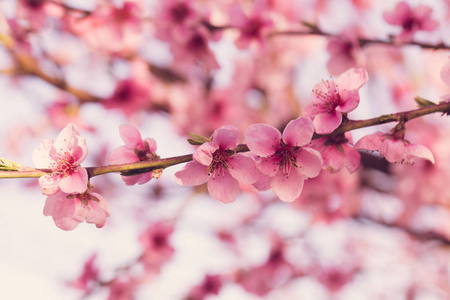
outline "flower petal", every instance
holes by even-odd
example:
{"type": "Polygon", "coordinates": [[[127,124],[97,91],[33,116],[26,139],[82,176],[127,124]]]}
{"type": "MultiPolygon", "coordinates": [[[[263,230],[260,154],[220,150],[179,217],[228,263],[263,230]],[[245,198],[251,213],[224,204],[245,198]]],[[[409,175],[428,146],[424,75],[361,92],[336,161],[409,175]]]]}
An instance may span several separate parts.
{"type": "Polygon", "coordinates": [[[46,139],[41,142],[41,143],[39,148],[38,148],[33,151],[33,155],[32,157],[34,165],[39,168],[50,168],[51,163],[54,161],[51,157],[50,154],[53,144],[53,139],[46,139]]]}
{"type": "Polygon", "coordinates": [[[213,153],[220,147],[215,143],[205,143],[200,146],[196,150],[193,155],[194,160],[204,165],[204,166],[208,166],[211,164],[213,157],[213,153]]]}
{"type": "Polygon", "coordinates": [[[124,146],[120,146],[112,151],[109,156],[108,160],[108,164],[111,165],[120,164],[133,163],[139,161],[139,159],[133,150],[128,149],[124,146]]]}
{"type": "Polygon", "coordinates": [[[224,171],[223,174],[210,179],[207,186],[211,197],[215,199],[224,203],[230,203],[236,201],[240,191],[238,181],[232,177],[228,171],[224,171]]]}
{"type": "Polygon", "coordinates": [[[342,98],[342,92],[354,90],[359,90],[364,84],[368,82],[369,77],[367,71],[363,68],[353,68],[348,70],[339,76],[340,77],[336,80],[336,84],[340,92],[342,98]]]}
{"type": "Polygon", "coordinates": [[[407,153],[404,141],[400,140],[397,140],[388,139],[384,140],[382,145],[379,151],[381,155],[383,155],[386,159],[388,161],[392,163],[401,161],[405,158],[406,158],[407,153]]]}
{"type": "Polygon", "coordinates": [[[224,126],[220,128],[215,130],[213,136],[213,141],[217,143],[218,146],[222,149],[232,149],[236,147],[239,143],[241,139],[240,133],[239,132],[237,128],[233,126],[224,126]]]}
{"type": "Polygon", "coordinates": [[[350,112],[357,108],[359,104],[360,100],[359,92],[356,90],[352,90],[348,91],[342,92],[341,103],[340,105],[336,107],[336,110],[341,112],[346,113],[350,112]]]}
{"type": "Polygon", "coordinates": [[[339,111],[335,111],[332,113],[321,113],[316,116],[314,120],[314,125],[315,129],[318,134],[327,134],[332,132],[341,124],[342,120],[342,115],[339,111]]]}
{"type": "Polygon", "coordinates": [[[299,172],[307,177],[312,178],[318,176],[322,168],[322,158],[320,154],[317,150],[311,148],[305,147],[300,150],[297,156],[297,163],[299,172]]]}
{"type": "Polygon", "coordinates": [[[304,181],[304,177],[299,173],[297,168],[292,168],[288,177],[282,174],[284,172],[278,172],[275,176],[271,178],[270,185],[272,189],[279,198],[283,201],[287,202],[291,202],[295,200],[300,194],[302,190],[304,181]]]}
{"type": "Polygon", "coordinates": [[[435,161],[434,157],[432,153],[426,146],[419,144],[409,144],[411,145],[407,145],[406,148],[408,155],[410,155],[424,159],[426,159],[433,163],[434,165],[435,161]]]}
{"type": "Polygon", "coordinates": [[[280,159],[276,157],[272,156],[267,158],[262,158],[260,159],[258,164],[257,165],[260,171],[264,174],[272,177],[273,176],[278,172],[279,168],[280,159]]]}
{"type": "Polygon", "coordinates": [[[60,191],[59,182],[61,181],[61,177],[59,175],[55,174],[50,174],[52,175],[45,175],[40,177],[39,179],[39,183],[41,187],[43,195],[49,195],[47,196],[53,195],[60,191]]]}
{"type": "Polygon", "coordinates": [[[237,154],[232,156],[228,159],[228,166],[229,164],[228,170],[232,176],[240,182],[246,184],[250,184],[255,183],[258,179],[258,172],[255,161],[250,157],[245,156],[241,154],[237,154]]]}
{"type": "Polygon", "coordinates": [[[209,177],[207,167],[195,161],[193,161],[188,163],[179,171],[175,173],[175,178],[177,183],[184,186],[195,186],[200,185],[208,181],[209,177]]]}
{"type": "Polygon", "coordinates": [[[80,166],[78,166],[73,174],[69,176],[63,177],[59,183],[59,186],[61,190],[62,191],[69,194],[74,193],[82,193],[86,191],[88,182],[88,175],[86,169],[80,166]]]}
{"type": "Polygon", "coordinates": [[[134,149],[140,147],[138,148],[144,149],[144,147],[141,135],[138,129],[135,127],[131,125],[126,124],[122,124],[119,128],[119,131],[121,138],[124,142],[127,149],[134,150],[134,149]]]}
{"type": "Polygon", "coordinates": [[[281,133],[274,127],[270,125],[266,124],[252,124],[246,129],[245,139],[248,147],[254,154],[265,157],[272,155],[280,145],[281,137],[281,133]]]}
{"type": "Polygon", "coordinates": [[[363,149],[371,151],[376,151],[380,149],[383,143],[384,137],[384,135],[380,132],[376,132],[376,133],[369,135],[367,135],[358,140],[354,147],[356,149],[363,149]]]}
{"type": "Polygon", "coordinates": [[[289,122],[283,132],[283,140],[287,145],[292,147],[299,146],[303,146],[311,142],[312,137],[314,133],[314,125],[310,118],[300,117],[296,119],[289,122]]]}

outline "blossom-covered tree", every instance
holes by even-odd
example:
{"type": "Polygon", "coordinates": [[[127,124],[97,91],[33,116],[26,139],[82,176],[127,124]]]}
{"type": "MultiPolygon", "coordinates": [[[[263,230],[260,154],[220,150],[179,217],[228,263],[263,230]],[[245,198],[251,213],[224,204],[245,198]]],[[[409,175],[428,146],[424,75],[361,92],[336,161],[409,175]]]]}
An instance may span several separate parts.
{"type": "Polygon", "coordinates": [[[445,33],[449,25],[450,7],[448,1],[373,1],[241,0],[219,1],[183,0],[123,0],[113,1],[20,0],[0,2],[0,84],[2,89],[0,178],[2,183],[0,238],[5,241],[0,262],[3,299],[51,298],[123,299],[329,299],[449,299],[450,187],[449,121],[450,49],[445,33]],[[39,290],[43,279],[60,288],[39,290]]]}

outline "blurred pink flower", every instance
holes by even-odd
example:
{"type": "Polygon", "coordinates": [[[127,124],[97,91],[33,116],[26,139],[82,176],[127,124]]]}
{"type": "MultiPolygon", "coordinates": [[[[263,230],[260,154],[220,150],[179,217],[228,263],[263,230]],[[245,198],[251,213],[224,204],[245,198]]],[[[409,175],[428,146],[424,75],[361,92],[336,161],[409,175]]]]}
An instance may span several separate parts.
{"type": "Polygon", "coordinates": [[[112,109],[117,108],[121,109],[126,116],[130,116],[134,113],[145,109],[150,107],[151,101],[150,103],[151,96],[150,98],[151,93],[148,84],[137,79],[129,78],[130,79],[121,80],[117,82],[115,89],[111,96],[104,101],[103,104],[107,109],[112,109]]]}
{"type": "MultiPolygon", "coordinates": [[[[125,144],[125,146],[118,147],[112,151],[108,159],[109,165],[133,163],[141,161],[149,161],[159,159],[159,157],[156,153],[157,147],[155,140],[151,138],[146,138],[143,140],[139,131],[133,125],[122,124],[119,129],[120,135],[125,144]]],[[[146,183],[152,179],[154,175],[153,172],[147,172],[142,174],[131,176],[122,176],[123,181],[128,185],[141,184],[146,183]]]]}
{"type": "Polygon", "coordinates": [[[237,199],[240,190],[239,186],[239,182],[246,184],[253,184],[258,178],[258,172],[254,160],[250,157],[240,153],[235,153],[233,149],[238,146],[240,139],[240,135],[237,129],[232,126],[224,126],[214,131],[212,141],[202,144],[193,155],[193,161],[186,164],[183,168],[175,174],[176,180],[180,185],[191,186],[200,185],[207,182],[208,191],[213,198],[222,202],[227,203],[233,202],[237,199]]]}
{"type": "Polygon", "coordinates": [[[168,223],[161,222],[157,222],[148,227],[139,237],[139,241],[144,249],[144,251],[140,259],[146,269],[153,269],[154,271],[159,272],[163,264],[170,260],[173,255],[175,250],[171,245],[169,240],[174,230],[173,225],[168,223]]]}
{"type": "Polygon", "coordinates": [[[211,295],[218,295],[220,290],[222,286],[222,280],[220,275],[211,275],[207,274],[199,285],[193,287],[189,293],[186,299],[187,300],[203,300],[207,297],[211,295]]]}
{"type": "Polygon", "coordinates": [[[322,134],[327,134],[332,132],[342,123],[342,114],[353,111],[358,105],[360,100],[359,90],[368,80],[368,74],[366,70],[362,68],[353,68],[340,75],[336,82],[332,80],[323,81],[315,86],[311,94],[312,102],[305,109],[304,116],[314,118],[314,125],[317,133],[322,134]]]}
{"type": "Polygon", "coordinates": [[[266,17],[265,16],[266,4],[266,0],[256,0],[254,6],[253,11],[247,16],[242,10],[241,6],[233,6],[229,14],[230,21],[230,25],[239,29],[240,31],[240,36],[235,42],[237,47],[242,49],[248,47],[252,41],[258,41],[261,45],[264,41],[264,35],[272,28],[273,22],[266,17]]]}
{"type": "Polygon", "coordinates": [[[306,178],[316,177],[320,172],[322,164],[322,159],[320,154],[317,150],[304,146],[310,143],[314,132],[314,127],[312,121],[307,118],[302,117],[291,121],[284,130],[282,139],[280,133],[277,129],[270,125],[264,124],[254,124],[249,126],[246,132],[246,139],[247,145],[251,152],[261,157],[258,164],[259,168],[262,172],[270,177],[270,185],[272,189],[282,201],[291,202],[299,196],[303,187],[303,183],[306,178]]]}
{"type": "Polygon", "coordinates": [[[65,193],[82,193],[87,190],[88,180],[87,170],[80,166],[86,157],[88,151],[85,139],[79,136],[78,128],[73,124],[69,124],[62,130],[55,141],[52,139],[47,139],[43,141],[38,149],[34,150],[33,155],[33,162],[39,168],[48,168],[52,170],[51,174],[46,175],[39,177],[39,183],[42,189],[43,194],[48,195],[54,195],[60,190],[65,193]]]}
{"type": "Polygon", "coordinates": [[[311,146],[312,148],[317,150],[321,153],[323,160],[323,168],[335,173],[345,167],[352,173],[358,170],[360,166],[361,157],[358,151],[348,144],[353,144],[352,137],[350,132],[346,132],[345,134],[341,134],[318,139],[312,141],[311,146]]]}
{"type": "Polygon", "coordinates": [[[56,3],[53,3],[53,1],[43,0],[18,0],[17,3],[16,15],[16,19],[21,20],[25,19],[29,22],[29,26],[34,30],[38,30],[42,29],[45,25],[46,20],[48,16],[52,16],[56,18],[60,18],[63,14],[64,11],[62,7],[56,3]]]}
{"type": "Polygon", "coordinates": [[[432,10],[431,8],[425,5],[419,5],[413,8],[412,9],[407,2],[403,1],[397,4],[394,10],[388,12],[384,12],[383,17],[386,22],[392,25],[397,25],[402,26],[402,30],[400,34],[395,37],[395,41],[401,43],[407,43],[412,41],[415,33],[420,30],[425,31],[433,31],[439,26],[439,22],[431,18],[432,10]]]}
{"type": "Polygon", "coordinates": [[[343,32],[339,35],[335,36],[331,36],[328,41],[327,50],[330,55],[330,57],[327,63],[327,68],[331,75],[337,76],[342,73],[351,68],[358,67],[361,63],[362,59],[361,50],[358,39],[357,35],[356,30],[349,28],[343,32]]]}
{"type": "Polygon", "coordinates": [[[376,132],[375,134],[367,135],[361,138],[355,145],[355,149],[363,149],[371,151],[377,151],[386,158],[386,160],[392,163],[397,162],[413,164],[415,157],[419,158],[426,159],[433,163],[435,162],[433,154],[426,146],[419,144],[412,144],[408,141],[401,138],[397,138],[392,134],[384,134],[381,132],[376,132]]]}
{"type": "Polygon", "coordinates": [[[106,218],[110,216],[109,204],[100,194],[87,192],[76,194],[70,194],[59,192],[46,198],[44,209],[44,216],[52,216],[52,217],[57,227],[67,231],[75,229],[82,221],[96,224],[97,229],[104,226],[106,222],[106,218]]]}
{"type": "Polygon", "coordinates": [[[68,283],[70,286],[84,291],[86,296],[91,292],[98,282],[99,271],[98,267],[94,265],[95,260],[97,256],[96,254],[93,254],[84,265],[82,273],[77,279],[73,281],[68,283]]]}

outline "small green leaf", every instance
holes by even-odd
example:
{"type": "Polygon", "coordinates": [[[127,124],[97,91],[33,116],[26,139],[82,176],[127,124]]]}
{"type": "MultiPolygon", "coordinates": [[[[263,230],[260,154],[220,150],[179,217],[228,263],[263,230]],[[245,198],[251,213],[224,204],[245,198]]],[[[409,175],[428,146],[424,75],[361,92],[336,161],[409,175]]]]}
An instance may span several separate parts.
{"type": "Polygon", "coordinates": [[[3,171],[18,171],[22,169],[22,166],[19,164],[10,160],[3,158],[0,157],[0,170],[3,171]]]}
{"type": "Polygon", "coordinates": [[[193,133],[189,132],[188,135],[193,139],[188,139],[188,142],[193,145],[201,145],[206,142],[211,142],[211,140],[210,139],[200,135],[193,133]]]}
{"type": "Polygon", "coordinates": [[[419,107],[422,107],[433,106],[437,104],[433,102],[418,96],[414,98],[415,102],[417,103],[419,107]]]}

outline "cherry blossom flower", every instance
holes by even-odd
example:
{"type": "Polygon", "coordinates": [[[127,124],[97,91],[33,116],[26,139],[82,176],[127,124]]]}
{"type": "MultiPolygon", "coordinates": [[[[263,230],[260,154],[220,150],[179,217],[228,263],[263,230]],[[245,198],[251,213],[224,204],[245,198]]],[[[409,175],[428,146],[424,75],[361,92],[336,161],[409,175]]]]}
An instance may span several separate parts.
{"type": "Polygon", "coordinates": [[[106,219],[110,214],[109,204],[102,196],[96,193],[92,193],[88,190],[87,192],[76,194],[70,194],[59,192],[46,198],[44,209],[44,216],[52,216],[52,217],[57,227],[67,231],[75,229],[82,221],[96,224],[97,229],[102,227],[106,224],[106,219]]]}
{"type": "Polygon", "coordinates": [[[336,172],[342,169],[345,166],[351,174],[359,169],[361,157],[358,151],[348,144],[353,144],[352,137],[350,132],[346,132],[345,134],[341,134],[318,139],[312,141],[311,147],[317,150],[321,153],[323,160],[323,168],[332,172],[336,172]]]}
{"type": "Polygon", "coordinates": [[[361,51],[358,39],[356,30],[349,28],[337,36],[333,36],[329,38],[327,46],[327,50],[330,55],[330,57],[327,63],[327,68],[331,75],[338,75],[342,73],[351,68],[355,68],[361,64],[363,59],[363,55],[361,55],[361,51]]]}
{"type": "Polygon", "coordinates": [[[68,194],[73,193],[82,193],[87,190],[88,180],[88,175],[86,169],[80,166],[86,157],[88,151],[85,139],[80,136],[77,127],[71,123],[62,130],[55,141],[52,139],[47,139],[42,142],[39,148],[33,152],[33,162],[39,168],[50,168],[53,173],[39,177],[39,183],[42,189],[43,194],[48,195],[53,195],[60,191],[68,194]]]}
{"type": "Polygon", "coordinates": [[[312,121],[307,118],[302,117],[291,121],[284,130],[282,139],[280,131],[270,125],[264,124],[254,124],[249,126],[246,132],[246,139],[247,145],[251,152],[261,157],[258,165],[260,170],[270,177],[270,185],[272,189],[282,201],[290,202],[296,199],[300,195],[303,185],[305,179],[317,176],[320,172],[322,164],[322,159],[320,154],[317,150],[304,146],[310,143],[312,137],[314,132],[314,127],[312,121]]]}
{"type": "Polygon", "coordinates": [[[242,286],[246,291],[262,297],[266,295],[271,291],[280,287],[295,276],[295,267],[285,258],[286,247],[278,236],[274,236],[272,239],[272,244],[270,252],[265,263],[237,274],[236,282],[242,286]]]}
{"type": "Polygon", "coordinates": [[[376,133],[362,137],[355,145],[355,149],[363,149],[371,151],[377,151],[386,158],[386,160],[392,163],[397,162],[413,164],[416,157],[419,158],[426,159],[433,163],[435,162],[434,156],[426,146],[419,144],[412,144],[408,141],[398,137],[394,134],[384,134],[381,132],[376,132],[376,133]]]}
{"type": "Polygon", "coordinates": [[[93,254],[84,265],[82,273],[77,279],[73,281],[68,283],[70,286],[84,291],[86,296],[92,291],[99,279],[99,269],[94,263],[97,256],[96,254],[93,254]]]}
{"type": "MultiPolygon", "coordinates": [[[[149,161],[159,159],[159,157],[156,153],[157,147],[155,140],[151,138],[146,138],[143,140],[139,131],[133,126],[124,124],[119,127],[120,135],[125,144],[125,146],[118,147],[112,151],[108,159],[108,163],[111,165],[116,164],[122,164],[133,163],[141,161],[149,161]]],[[[154,177],[159,177],[161,173],[155,172],[147,172],[142,174],[130,176],[122,176],[123,181],[128,185],[133,185],[137,183],[141,185],[148,182],[154,177]]]]}
{"type": "Polygon", "coordinates": [[[312,101],[305,109],[304,116],[314,118],[314,125],[317,133],[322,134],[327,134],[332,132],[342,123],[342,114],[351,112],[358,106],[360,99],[358,91],[368,80],[368,74],[366,70],[362,68],[352,68],[339,76],[336,82],[332,80],[328,80],[317,84],[314,88],[311,95],[312,101]]]}
{"type": "Polygon", "coordinates": [[[174,230],[173,225],[168,223],[161,222],[157,222],[148,227],[139,237],[139,241],[144,249],[144,252],[140,259],[143,264],[145,268],[155,270],[153,271],[159,272],[163,264],[170,260],[173,255],[175,251],[170,242],[170,237],[174,230]]]}
{"type": "Polygon", "coordinates": [[[187,300],[202,300],[211,295],[218,295],[220,290],[222,286],[222,280],[220,275],[213,275],[207,274],[203,280],[199,285],[193,287],[189,293],[189,294],[186,299],[187,300]]]}
{"type": "Polygon", "coordinates": [[[397,4],[393,11],[384,12],[383,17],[386,22],[392,25],[397,25],[402,26],[402,30],[400,34],[395,37],[395,41],[401,43],[407,43],[412,41],[415,33],[420,30],[425,31],[433,31],[439,26],[439,22],[431,18],[432,10],[431,8],[425,5],[418,5],[417,7],[411,8],[407,2],[403,1],[397,4]]]}
{"type": "Polygon", "coordinates": [[[175,174],[176,180],[180,185],[191,186],[200,185],[207,182],[208,191],[213,198],[222,202],[227,203],[233,202],[237,199],[240,190],[239,186],[239,182],[246,184],[251,184],[257,181],[258,177],[258,173],[255,162],[251,157],[240,153],[235,153],[234,149],[239,143],[240,139],[240,135],[237,129],[232,126],[224,126],[214,131],[212,141],[202,144],[196,151],[193,156],[193,161],[186,164],[183,168],[175,174]]]}
{"type": "Polygon", "coordinates": [[[52,16],[58,18],[62,16],[64,11],[61,6],[57,4],[52,1],[44,0],[18,0],[17,3],[17,19],[26,19],[29,23],[30,27],[35,30],[42,29],[45,25],[46,20],[48,16],[52,16]]]}
{"type": "Polygon", "coordinates": [[[264,14],[266,8],[266,4],[264,0],[257,0],[254,7],[252,12],[247,16],[242,10],[241,6],[235,6],[231,9],[230,14],[230,25],[236,27],[240,30],[240,36],[235,43],[238,48],[247,48],[253,40],[257,41],[262,45],[264,34],[273,26],[273,22],[265,17],[264,14]]]}

